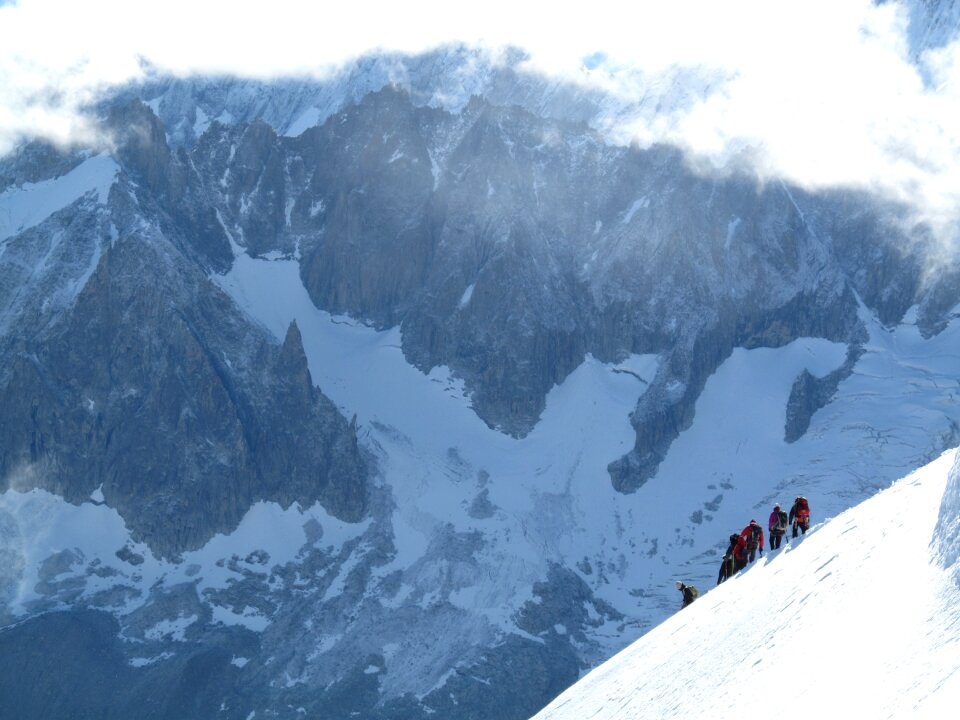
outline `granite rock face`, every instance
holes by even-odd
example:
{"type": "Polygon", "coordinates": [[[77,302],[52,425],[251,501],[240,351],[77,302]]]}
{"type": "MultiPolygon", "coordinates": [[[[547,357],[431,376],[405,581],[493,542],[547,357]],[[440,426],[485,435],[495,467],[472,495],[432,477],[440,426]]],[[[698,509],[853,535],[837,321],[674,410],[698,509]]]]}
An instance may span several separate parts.
{"type": "MultiPolygon", "coordinates": [[[[130,175],[122,171],[105,207],[85,198],[9,243],[23,255],[6,252],[1,260],[6,275],[55,242],[83,257],[65,268],[96,263],[81,289],[57,315],[50,315],[42,277],[34,296],[28,282],[15,289],[28,296],[16,321],[30,327],[29,332],[10,332],[4,339],[0,460],[0,474],[6,477],[19,467],[31,465],[36,484],[77,504],[97,491],[155,551],[167,556],[199,547],[215,534],[232,530],[254,501],[271,499],[285,505],[321,501],[333,515],[356,522],[364,513],[367,470],[360,456],[355,431],[311,381],[298,330],[294,324],[281,344],[248,322],[203,271],[224,261],[222,246],[196,233],[196,219],[214,211],[178,206],[179,216],[167,213],[168,189],[180,170],[162,134],[130,132],[138,140],[118,153],[122,167],[131,166],[130,175]]],[[[156,129],[140,107],[133,122],[156,129]]]]}
{"type": "Polygon", "coordinates": [[[949,278],[925,285],[922,241],[907,242],[892,209],[850,192],[811,194],[778,182],[762,187],[743,175],[697,175],[675,149],[612,148],[586,126],[538,117],[519,107],[500,107],[475,96],[457,113],[416,105],[408,93],[388,85],[295,137],[281,136],[263,120],[227,125],[214,121],[192,147],[168,148],[158,118],[136,100],[117,106],[109,116],[123,142],[117,156],[138,184],[137,197],[181,253],[209,272],[229,266],[231,242],[252,255],[298,257],[305,286],[319,308],[358,317],[380,328],[402,325],[405,357],[425,371],[444,364],[464,380],[476,413],[490,426],[521,438],[540,418],[547,392],[590,355],[611,362],[633,353],[657,353],[666,360],[632,417],[637,433],[636,448],[608,468],[615,488],[630,493],[653,476],[675,437],[692,423],[695,403],[707,379],[735,347],[779,347],[806,335],[854,345],[864,336],[857,317],[858,302],[874,310],[884,322],[896,322],[913,303],[920,303],[924,328],[941,329],[958,296],[958,285],[949,278]]]}
{"type": "Polygon", "coordinates": [[[857,361],[864,352],[861,346],[850,346],[845,362],[841,367],[821,378],[815,376],[805,369],[797,378],[793,385],[787,407],[784,437],[787,442],[795,442],[803,436],[809,427],[813,414],[828,403],[836,392],[841,381],[850,375],[857,361]]]}
{"type": "Polygon", "coordinates": [[[924,302],[934,326],[956,296],[955,285],[940,283],[940,299],[925,301],[934,291],[921,286],[922,266],[918,257],[903,257],[897,248],[907,243],[887,210],[851,193],[812,195],[778,182],[762,188],[748,177],[697,175],[675,149],[612,148],[584,125],[545,119],[516,106],[500,107],[475,96],[457,113],[416,105],[408,93],[389,86],[358,101],[296,137],[280,136],[263,121],[225,126],[215,122],[187,153],[200,189],[234,239],[253,255],[276,253],[300,257],[303,281],[316,305],[333,313],[346,313],[382,328],[401,325],[406,358],[423,370],[445,364],[465,381],[477,413],[488,425],[522,438],[539,419],[547,392],[579,365],[587,354],[610,362],[631,353],[660,353],[669,359],[633,418],[639,435],[635,451],[610,468],[616,486],[628,491],[650,478],[675,434],[690,424],[693,402],[706,379],[734,347],[778,347],[804,335],[851,343],[858,339],[857,297],[891,322],[916,301],[924,302]]]}
{"type": "Polygon", "coordinates": [[[0,636],[0,694],[7,708],[16,708],[20,717],[62,719],[81,717],[128,718],[133,716],[161,720],[221,717],[242,718],[238,709],[224,711],[221,707],[225,687],[238,692],[240,670],[230,662],[233,653],[249,652],[250,640],[221,632],[199,642],[188,652],[182,652],[174,659],[131,665],[128,661],[128,644],[118,636],[118,625],[114,618],[103,612],[77,610],[38,616],[0,636]]]}

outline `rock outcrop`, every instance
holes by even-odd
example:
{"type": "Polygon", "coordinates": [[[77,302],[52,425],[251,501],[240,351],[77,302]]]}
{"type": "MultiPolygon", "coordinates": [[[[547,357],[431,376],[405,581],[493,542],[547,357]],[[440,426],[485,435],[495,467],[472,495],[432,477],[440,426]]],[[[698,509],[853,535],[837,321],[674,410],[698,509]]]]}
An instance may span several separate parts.
{"type": "MultiPolygon", "coordinates": [[[[43,311],[49,300],[38,292],[21,310],[20,322],[43,317],[45,325],[5,337],[4,381],[0,387],[0,474],[6,477],[22,466],[31,465],[36,484],[79,504],[99,488],[107,505],[118,510],[138,537],[164,556],[199,547],[215,534],[232,530],[254,501],[270,499],[282,504],[322,502],[334,516],[354,522],[364,514],[367,470],[358,449],[356,433],[329,400],[312,385],[298,330],[294,324],[281,345],[250,323],[208,277],[204,268],[225,262],[219,247],[195,233],[194,218],[216,212],[209,206],[195,216],[166,191],[179,164],[167,153],[163,134],[130,132],[138,140],[117,155],[133,168],[114,185],[107,208],[82,200],[33,230],[21,243],[28,262],[31,246],[40,253],[55,233],[60,247],[100,247],[99,260],[75,299],[55,317],[43,311]],[[182,209],[169,214],[168,201],[182,209]]],[[[134,109],[135,121],[154,127],[142,107],[134,109]]],[[[2,257],[13,271],[14,253],[2,257]]],[[[96,258],[88,248],[85,262],[96,258]]]]}

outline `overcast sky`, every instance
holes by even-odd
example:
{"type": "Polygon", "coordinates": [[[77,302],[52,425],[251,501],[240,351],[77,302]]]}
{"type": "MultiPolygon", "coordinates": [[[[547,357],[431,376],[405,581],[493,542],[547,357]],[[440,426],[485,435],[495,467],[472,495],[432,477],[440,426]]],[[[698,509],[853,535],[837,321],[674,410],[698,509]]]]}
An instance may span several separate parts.
{"type": "Polygon", "coordinates": [[[674,142],[721,163],[731,149],[754,148],[761,176],[780,176],[813,188],[841,184],[874,189],[909,202],[946,237],[957,235],[956,208],[960,207],[960,47],[957,43],[913,61],[907,43],[908,15],[897,2],[876,6],[869,0],[764,0],[541,3],[496,0],[462,3],[429,0],[324,2],[189,0],[25,0],[0,2],[0,153],[8,150],[25,134],[37,133],[60,140],[81,137],[85,125],[77,109],[108,87],[140,76],[143,61],[175,73],[226,73],[262,77],[296,74],[320,75],[364,53],[382,49],[414,53],[455,41],[492,47],[518,46],[530,53],[530,69],[598,85],[627,97],[643,93],[660,75],[677,66],[703,68],[721,80],[708,95],[681,112],[612,129],[619,138],[674,142]],[[589,75],[581,70],[587,57],[604,59],[589,75]]]}

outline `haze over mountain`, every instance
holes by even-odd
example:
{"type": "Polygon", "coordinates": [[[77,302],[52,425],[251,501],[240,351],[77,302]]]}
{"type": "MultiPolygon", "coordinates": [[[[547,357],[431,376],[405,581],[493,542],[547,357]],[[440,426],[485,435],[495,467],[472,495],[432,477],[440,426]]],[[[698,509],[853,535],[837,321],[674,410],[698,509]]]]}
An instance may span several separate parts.
{"type": "MultiPolygon", "coordinates": [[[[66,119],[70,132],[0,122],[12,150],[0,159],[0,472],[8,488],[0,497],[0,699],[25,717],[208,717],[524,718],[675,611],[674,578],[710,585],[727,536],[800,492],[811,499],[815,521],[840,514],[959,443],[960,274],[952,258],[953,139],[948,127],[918,156],[915,132],[893,150],[880,132],[856,183],[842,173],[813,177],[760,141],[713,126],[714,152],[687,131],[717,99],[741,96],[725,65],[617,68],[614,53],[578,59],[585,82],[545,66],[543,48],[502,50],[456,44],[416,54],[379,51],[317,77],[179,76],[139,66],[92,94],[96,63],[64,81],[63,103],[49,103],[43,78],[16,74],[4,100],[35,83],[32,111],[66,119]]],[[[949,59],[960,10],[948,2],[895,8],[839,4],[837,31],[864,30],[873,49],[893,47],[920,85],[898,119],[927,114],[935,127],[954,98],[949,59]]],[[[28,28],[42,2],[0,7],[0,27],[28,28]]],[[[830,116],[840,139],[846,131],[841,106],[830,116]]]]}

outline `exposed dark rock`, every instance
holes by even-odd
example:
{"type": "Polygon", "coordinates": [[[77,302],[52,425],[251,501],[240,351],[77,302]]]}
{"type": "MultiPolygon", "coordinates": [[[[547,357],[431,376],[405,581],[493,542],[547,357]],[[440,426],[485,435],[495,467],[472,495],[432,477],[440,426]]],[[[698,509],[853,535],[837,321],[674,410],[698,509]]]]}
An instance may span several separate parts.
{"type": "Polygon", "coordinates": [[[140,667],[132,666],[131,645],[119,640],[117,621],[105,613],[78,611],[48,613],[7,628],[0,635],[0,697],[4,708],[16,708],[16,716],[25,720],[70,720],[83,717],[122,720],[133,716],[147,720],[205,720],[214,716],[242,720],[250,713],[244,707],[238,681],[239,669],[229,663],[236,643],[225,635],[197,645],[183,647],[172,657],[157,658],[140,667]]]}
{"type": "Polygon", "coordinates": [[[547,579],[534,584],[533,593],[539,600],[526,603],[519,614],[517,624],[520,629],[537,636],[557,632],[557,627],[562,625],[562,632],[570,634],[581,642],[587,640],[582,630],[589,626],[597,626],[611,620],[623,620],[622,614],[595,596],[587,584],[575,573],[558,565],[551,565],[547,579]]]}
{"type": "Polygon", "coordinates": [[[932,275],[924,289],[917,320],[917,324],[923,336],[928,338],[939,334],[957,314],[960,303],[960,270],[946,269],[937,269],[932,275]]]}
{"type": "Polygon", "coordinates": [[[0,188],[18,187],[26,183],[33,183],[51,178],[59,177],[69,172],[85,159],[85,154],[62,149],[44,141],[30,141],[19,147],[6,157],[0,158],[0,188]]]}
{"type": "Polygon", "coordinates": [[[845,363],[839,368],[821,378],[816,377],[806,370],[801,373],[793,384],[787,406],[784,440],[789,443],[797,441],[806,433],[815,412],[825,406],[834,396],[841,382],[852,374],[855,364],[864,352],[861,345],[849,346],[845,363]]]}
{"type": "Polygon", "coordinates": [[[83,592],[86,580],[81,576],[70,572],[78,566],[82,566],[83,558],[72,550],[64,550],[53,554],[43,560],[38,572],[38,581],[34,589],[38,593],[52,598],[58,603],[68,605],[77,599],[83,592]]]}
{"type": "Polygon", "coordinates": [[[489,490],[485,488],[476,496],[470,506],[468,513],[473,519],[486,519],[492,517],[496,511],[496,507],[489,499],[489,490]]]}
{"type": "Polygon", "coordinates": [[[116,556],[123,561],[135,566],[143,564],[144,560],[143,556],[133,551],[129,546],[126,545],[115,552],[116,556]]]}
{"type": "Polygon", "coordinates": [[[366,98],[361,105],[349,108],[319,128],[310,131],[296,142],[311,178],[299,202],[304,215],[314,208],[322,223],[322,233],[313,246],[305,250],[302,268],[304,284],[317,305],[333,312],[349,312],[382,327],[397,325],[426,279],[437,242],[430,207],[433,181],[430,156],[420,127],[429,121],[430,111],[415,110],[406,96],[388,88],[366,98]]]}
{"type": "Polygon", "coordinates": [[[107,123],[117,145],[115,156],[136,183],[136,193],[142,206],[156,212],[161,229],[181,250],[205,268],[222,271],[229,269],[233,257],[229,240],[193,166],[183,149],[172,152],[167,143],[163,126],[150,109],[138,100],[112,107],[107,123]]]}
{"type": "Polygon", "coordinates": [[[366,473],[354,432],[330,401],[312,386],[298,330],[293,325],[279,348],[242,318],[226,297],[194,266],[163,242],[140,234],[133,219],[121,240],[107,250],[71,309],[42,334],[23,343],[8,365],[9,380],[0,388],[1,474],[7,474],[26,462],[43,469],[35,475],[40,485],[78,504],[101,486],[107,504],[117,509],[137,535],[164,555],[200,546],[216,532],[230,532],[253,502],[262,499],[307,505],[319,500],[337,517],[355,522],[364,513],[366,473]]]}
{"type": "Polygon", "coordinates": [[[228,222],[239,240],[251,255],[259,255],[274,249],[292,253],[294,249],[286,240],[283,234],[286,223],[287,204],[295,201],[293,197],[288,198],[289,187],[286,181],[286,157],[274,129],[260,120],[249,125],[239,126],[225,126],[215,122],[205,134],[189,158],[199,170],[198,182],[204,185],[203,193],[206,203],[220,209],[224,220],[228,222]]]}
{"type": "Polygon", "coordinates": [[[554,636],[548,636],[542,644],[512,634],[502,643],[488,650],[481,661],[457,673],[441,688],[427,696],[422,703],[428,709],[424,717],[462,718],[466,720],[519,720],[530,717],[537,712],[578,677],[580,668],[576,655],[569,643],[554,636]]]}
{"type": "Polygon", "coordinates": [[[704,504],[705,509],[711,512],[717,512],[723,500],[723,495],[719,493],[712,501],[706,502],[704,504]]]}
{"type": "MultiPolygon", "coordinates": [[[[250,254],[302,252],[302,277],[316,305],[332,312],[353,314],[381,328],[402,323],[405,356],[423,370],[445,363],[467,382],[476,412],[491,426],[520,437],[538,421],[547,391],[579,365],[587,353],[611,362],[630,352],[667,352],[669,368],[642,399],[633,418],[639,434],[634,452],[610,466],[614,485],[628,492],[652,477],[674,438],[692,422],[693,405],[706,380],[735,347],[778,347],[805,334],[852,342],[856,333],[856,293],[885,319],[898,319],[918,293],[919,262],[894,248],[892,224],[869,199],[850,193],[816,196],[775,183],[762,189],[746,177],[704,178],[689,171],[679,150],[659,146],[646,150],[609,148],[583,127],[540,119],[521,109],[496,107],[476,97],[457,115],[415,105],[406,93],[390,87],[369,95],[296,138],[281,138],[263,121],[226,127],[215,122],[183,161],[168,152],[146,107],[127,108],[146,129],[127,142],[129,161],[146,183],[162,188],[176,175],[213,209],[250,254]],[[681,394],[663,392],[679,383],[681,394]]],[[[187,217],[165,210],[165,215],[193,229],[204,213],[199,207],[187,217]]],[[[217,252],[207,251],[205,262],[217,268],[217,252]]]]}

